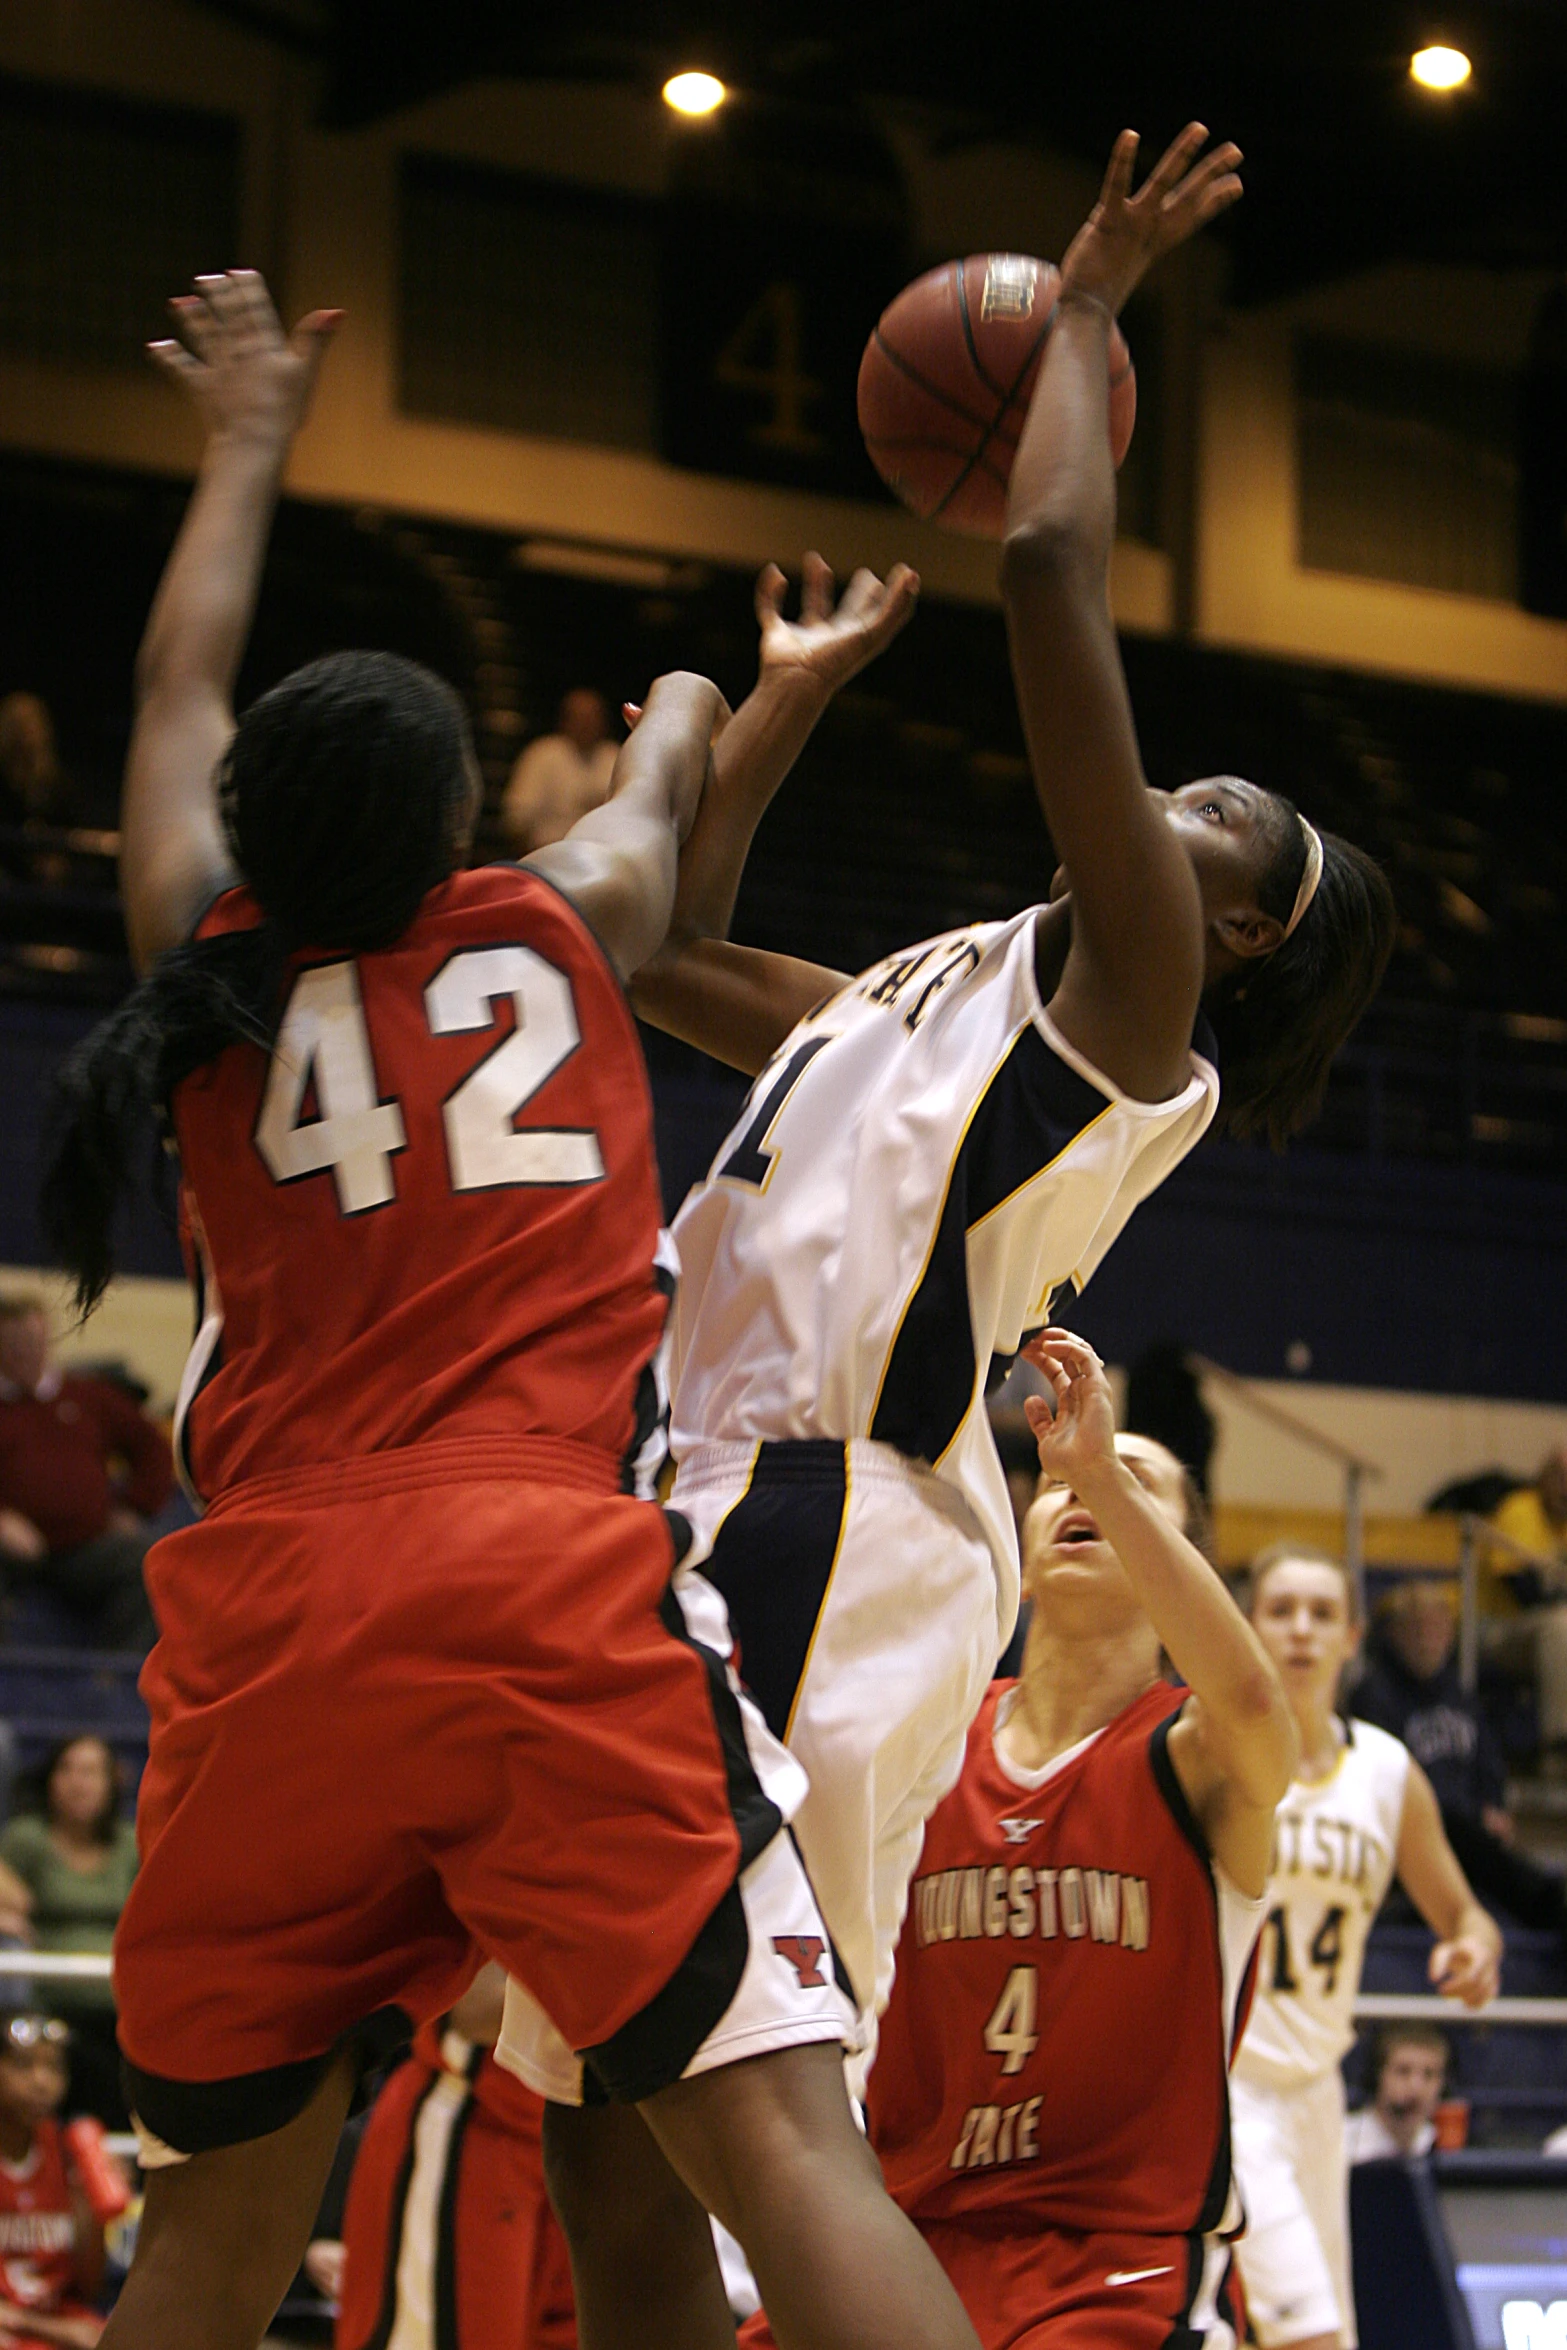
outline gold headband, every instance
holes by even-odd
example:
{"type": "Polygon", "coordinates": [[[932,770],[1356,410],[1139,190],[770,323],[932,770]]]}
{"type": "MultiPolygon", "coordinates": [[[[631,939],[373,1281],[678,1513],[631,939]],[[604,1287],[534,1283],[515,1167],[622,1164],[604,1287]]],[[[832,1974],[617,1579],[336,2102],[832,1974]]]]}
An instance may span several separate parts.
{"type": "Polygon", "coordinates": [[[1298,927],[1315,895],[1323,873],[1324,853],[1320,836],[1304,817],[1299,818],[1306,842],[1306,862],[1294,905],[1283,931],[1280,944],[1287,940],[1298,927]]]}

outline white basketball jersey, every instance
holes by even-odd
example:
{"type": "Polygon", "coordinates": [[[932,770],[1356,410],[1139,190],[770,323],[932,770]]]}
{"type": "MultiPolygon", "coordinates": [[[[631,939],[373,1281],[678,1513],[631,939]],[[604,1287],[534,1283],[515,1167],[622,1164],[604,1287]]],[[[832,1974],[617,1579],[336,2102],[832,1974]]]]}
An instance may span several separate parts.
{"type": "Polygon", "coordinates": [[[1352,2008],[1359,1986],[1367,1934],[1393,1875],[1410,1759],[1404,1744],[1381,1729],[1357,1720],[1340,1724],[1345,1738],[1336,1768],[1323,1780],[1293,1782],[1277,1813],[1266,1917],[1260,1939],[1255,2000],[1234,2071],[1258,2088],[1290,2088],[1321,2076],[1336,2066],[1353,2039],[1352,2008]]]}
{"type": "Polygon", "coordinates": [[[1061,1036],[1040,999],[1035,973],[1035,909],[1007,921],[956,930],[878,964],[800,1023],[759,1078],[706,1180],[688,1196],[674,1227],[683,1272],[674,1315],[673,1447],[678,1460],[704,1441],[873,1438],[929,1465],[967,1497],[996,1557],[1003,1621],[1015,1614],[1018,1567],[1011,1505],[982,1404],[989,1380],[1049,1318],[1052,1294],[1069,1281],[1081,1289],[1133,1212],[1198,1141],[1217,1107],[1218,1074],[1196,1053],[1183,1091],[1160,1104],[1129,1100],[1061,1036]]]}

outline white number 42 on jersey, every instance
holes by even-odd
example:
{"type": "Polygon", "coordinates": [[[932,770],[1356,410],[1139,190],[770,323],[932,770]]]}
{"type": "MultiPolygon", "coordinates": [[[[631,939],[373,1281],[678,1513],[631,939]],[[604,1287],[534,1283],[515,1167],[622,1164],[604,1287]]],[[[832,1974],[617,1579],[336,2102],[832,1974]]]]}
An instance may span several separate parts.
{"type": "MultiPolygon", "coordinates": [[[[579,1045],[580,1030],[568,976],[528,947],[505,945],[458,952],[445,963],[423,992],[426,1018],[433,1036],[482,1030],[497,1025],[497,1005],[511,1002],[515,1026],[471,1071],[442,1105],[449,1174],[454,1191],[592,1183],[605,1174],[598,1136],[591,1130],[516,1126],[518,1114],[579,1045]]],[[[341,1212],[351,1217],[388,1204],[396,1197],[392,1161],[407,1145],[399,1101],[380,1098],[356,963],[345,960],[307,968],[295,980],[277,1033],[255,1133],[256,1147],[274,1180],[282,1185],[331,1170],[341,1212]],[[313,1084],[319,1116],[303,1122],[300,1114],[313,1084]]]]}

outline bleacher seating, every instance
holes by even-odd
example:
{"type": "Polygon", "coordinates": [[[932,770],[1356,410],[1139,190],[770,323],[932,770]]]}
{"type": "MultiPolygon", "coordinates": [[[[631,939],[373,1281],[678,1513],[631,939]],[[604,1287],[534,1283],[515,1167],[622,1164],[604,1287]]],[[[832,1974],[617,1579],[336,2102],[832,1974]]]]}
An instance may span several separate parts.
{"type": "MultiPolygon", "coordinates": [[[[1567,761],[1567,709],[1142,637],[1123,645],[1149,776],[1162,786],[1221,769],[1253,774],[1375,852],[1388,866],[1402,916],[1399,946],[1383,997],[1342,1057],[1317,1141],[1330,1147],[1555,1172],[1567,1150],[1567,836],[1558,820],[1559,780],[1567,761]]],[[[998,614],[932,600],[893,651],[834,707],[763,831],[738,911],[738,934],[847,968],[959,921],[1005,913],[1047,888],[1053,859],[1028,781],[998,614]]],[[[635,576],[595,576],[591,553],[566,568],[506,536],[440,523],[286,503],[241,693],[248,695],[326,645],[387,643],[450,674],[472,706],[491,814],[480,852],[495,853],[494,812],[511,758],[575,682],[638,698],[652,675],[674,664],[706,667],[737,700],[755,673],[750,578],[693,561],[639,559],[635,576]]],[[[0,461],[0,546],[34,584],[7,661],[56,710],[67,765],[109,804],[128,725],[131,652],[181,504],[175,484],[14,456],[0,461]]],[[[103,901],[26,906],[15,888],[0,895],[0,986],[113,996],[125,967],[102,933],[103,901]]]]}

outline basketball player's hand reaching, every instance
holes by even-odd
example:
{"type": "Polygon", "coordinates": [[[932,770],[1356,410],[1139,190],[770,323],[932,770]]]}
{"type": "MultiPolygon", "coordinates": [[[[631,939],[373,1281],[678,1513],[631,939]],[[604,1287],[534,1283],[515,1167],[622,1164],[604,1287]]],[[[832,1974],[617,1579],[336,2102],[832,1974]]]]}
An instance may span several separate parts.
{"type": "Polygon", "coordinates": [[[251,269],[196,278],[194,294],[175,298],[170,305],[183,340],[160,340],[149,345],[149,355],[192,399],[209,434],[286,447],[304,421],[325,352],[344,314],[337,310],[317,310],[303,318],[291,336],[285,336],[261,275],[251,269]]]}
{"type": "Polygon", "coordinates": [[[1139,144],[1138,133],[1126,129],[1116,140],[1098,201],[1061,264],[1062,294],[1079,293],[1116,315],[1147,271],[1165,254],[1189,239],[1242,195],[1239,147],[1227,142],[1198,160],[1209,135],[1205,125],[1193,122],[1174,141],[1134,196],[1131,186],[1139,144]]]}
{"type": "Polygon", "coordinates": [[[919,593],[919,578],[908,565],[895,564],[884,582],[868,569],[858,569],[835,604],[833,571],[819,553],[809,552],[803,559],[800,613],[795,622],[784,619],[783,606],[788,584],[783,570],[774,562],[765,566],[756,586],[756,610],[761,632],[759,672],[762,680],[813,686],[824,702],[886,648],[912,617],[919,593]]]}
{"type": "Polygon", "coordinates": [[[1022,1350],[1023,1357],[1044,1375],[1053,1390],[1054,1407],[1043,1397],[1026,1398],[1024,1410],[1037,1443],[1041,1472],[1085,1498],[1085,1484],[1092,1484],[1095,1472],[1117,1469],[1114,1404],[1102,1361],[1087,1343],[1060,1327],[1050,1326],[1022,1350]]]}

